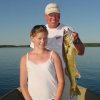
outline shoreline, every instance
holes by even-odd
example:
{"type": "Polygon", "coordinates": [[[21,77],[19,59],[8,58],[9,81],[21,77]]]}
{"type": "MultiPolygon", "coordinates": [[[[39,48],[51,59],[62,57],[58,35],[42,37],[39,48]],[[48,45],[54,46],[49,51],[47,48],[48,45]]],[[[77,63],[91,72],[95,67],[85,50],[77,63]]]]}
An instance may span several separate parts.
{"type": "MultiPolygon", "coordinates": [[[[0,48],[5,48],[12,47],[16,48],[14,47],[30,47],[30,45],[0,45],[0,48]]],[[[100,43],[83,43],[85,47],[100,47],[100,43]]]]}

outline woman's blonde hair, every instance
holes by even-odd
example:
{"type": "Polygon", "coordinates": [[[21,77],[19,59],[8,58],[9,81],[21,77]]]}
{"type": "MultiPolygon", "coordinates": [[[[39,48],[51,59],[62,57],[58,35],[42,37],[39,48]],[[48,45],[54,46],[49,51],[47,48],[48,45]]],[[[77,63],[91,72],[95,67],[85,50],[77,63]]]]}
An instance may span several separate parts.
{"type": "Polygon", "coordinates": [[[48,35],[48,31],[45,25],[37,25],[33,27],[30,33],[30,36],[34,37],[37,33],[44,32],[48,35]]]}

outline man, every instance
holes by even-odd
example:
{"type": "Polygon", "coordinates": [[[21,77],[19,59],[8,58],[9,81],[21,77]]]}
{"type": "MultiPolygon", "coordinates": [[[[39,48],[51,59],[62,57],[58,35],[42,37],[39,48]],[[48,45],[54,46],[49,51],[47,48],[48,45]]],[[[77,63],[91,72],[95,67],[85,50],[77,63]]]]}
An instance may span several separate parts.
{"type": "MultiPolygon", "coordinates": [[[[48,36],[49,39],[48,40],[47,48],[54,50],[58,52],[61,58],[63,63],[63,67],[65,67],[65,65],[63,61],[62,52],[63,35],[64,30],[65,30],[71,33],[70,36],[72,37],[72,41],[75,48],[76,48],[77,52],[78,55],[82,55],[84,54],[84,50],[85,48],[79,37],[78,33],[74,32],[74,31],[71,27],[64,25],[60,23],[60,10],[57,4],[55,3],[49,3],[45,8],[44,17],[47,22],[46,28],[47,27],[49,33],[48,36]]],[[[62,100],[75,100],[78,98],[75,96],[72,98],[71,99],[69,94],[70,90],[70,83],[69,79],[67,75],[65,75],[65,85],[64,92],[62,98],[62,100]]]]}

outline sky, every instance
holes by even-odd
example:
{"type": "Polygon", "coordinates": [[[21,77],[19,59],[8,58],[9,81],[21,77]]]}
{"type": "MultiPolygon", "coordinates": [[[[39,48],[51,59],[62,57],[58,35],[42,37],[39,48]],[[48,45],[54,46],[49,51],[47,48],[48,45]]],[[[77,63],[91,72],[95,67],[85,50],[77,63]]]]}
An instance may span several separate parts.
{"type": "Polygon", "coordinates": [[[46,22],[44,18],[44,10],[46,5],[51,2],[54,2],[58,4],[60,8],[61,13],[61,17],[60,22],[66,25],[73,27],[73,28],[77,33],[78,31],[79,36],[84,43],[90,42],[91,43],[95,43],[99,42],[100,44],[100,0],[0,0],[0,45],[29,45],[30,43],[30,39],[29,34],[33,26],[39,24],[46,24],[46,22]]]}

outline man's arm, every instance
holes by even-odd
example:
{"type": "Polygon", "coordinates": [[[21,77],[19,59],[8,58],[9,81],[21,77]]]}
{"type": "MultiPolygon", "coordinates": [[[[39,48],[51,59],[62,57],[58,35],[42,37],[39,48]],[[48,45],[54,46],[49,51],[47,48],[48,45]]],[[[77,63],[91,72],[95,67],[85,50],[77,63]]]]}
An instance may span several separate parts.
{"type": "Polygon", "coordinates": [[[74,40],[73,43],[78,52],[78,55],[83,55],[85,50],[85,46],[84,45],[80,39],[78,35],[78,33],[74,32],[71,34],[74,36],[74,40]]]}

